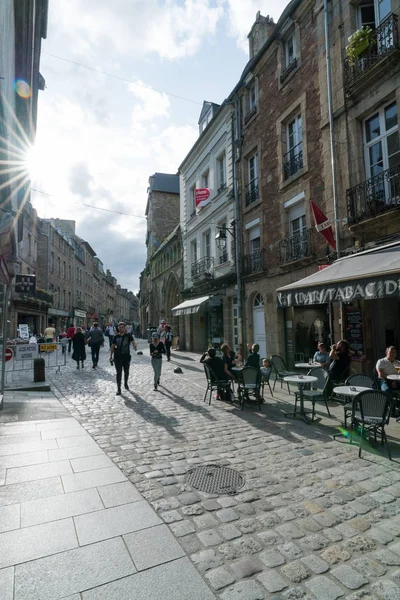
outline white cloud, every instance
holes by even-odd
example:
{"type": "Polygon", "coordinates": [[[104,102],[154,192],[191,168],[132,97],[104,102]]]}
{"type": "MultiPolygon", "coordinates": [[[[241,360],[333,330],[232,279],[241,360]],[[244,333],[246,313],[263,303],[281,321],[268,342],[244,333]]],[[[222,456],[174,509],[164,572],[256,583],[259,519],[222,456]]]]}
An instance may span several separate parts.
{"type": "Polygon", "coordinates": [[[68,32],[71,28],[83,30],[84,35],[80,36],[79,44],[70,49],[88,56],[95,55],[97,49],[107,47],[118,52],[132,52],[139,56],[154,54],[164,59],[173,60],[195,55],[205,38],[215,34],[217,25],[223,14],[222,6],[212,7],[210,0],[185,0],[184,4],[173,0],[118,0],[114,2],[99,2],[99,0],[68,0],[57,3],[57,11],[50,13],[56,27],[68,32]]]}
{"type": "Polygon", "coordinates": [[[168,96],[164,93],[158,92],[147,86],[140,81],[130,84],[129,88],[133,95],[142,102],[136,104],[133,111],[133,120],[134,124],[139,124],[145,122],[150,122],[154,119],[164,116],[168,116],[169,112],[170,102],[168,96]]]}

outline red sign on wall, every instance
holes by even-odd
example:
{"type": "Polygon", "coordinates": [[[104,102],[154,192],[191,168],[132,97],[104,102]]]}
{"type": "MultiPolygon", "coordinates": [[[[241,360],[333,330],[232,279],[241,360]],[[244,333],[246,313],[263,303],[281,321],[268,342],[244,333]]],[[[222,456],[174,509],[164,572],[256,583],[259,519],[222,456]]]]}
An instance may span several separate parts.
{"type": "Polygon", "coordinates": [[[196,209],[201,209],[211,202],[210,197],[210,190],[207,188],[200,188],[194,190],[194,193],[196,209]]]}

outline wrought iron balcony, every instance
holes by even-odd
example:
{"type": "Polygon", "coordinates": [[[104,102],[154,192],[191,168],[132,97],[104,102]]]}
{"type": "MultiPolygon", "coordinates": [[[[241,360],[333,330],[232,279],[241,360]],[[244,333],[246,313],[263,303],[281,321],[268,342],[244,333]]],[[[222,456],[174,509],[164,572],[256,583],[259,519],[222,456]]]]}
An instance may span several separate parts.
{"type": "Polygon", "coordinates": [[[284,70],[281,75],[280,78],[280,82],[283,83],[284,81],[292,71],[296,69],[297,65],[297,60],[295,57],[284,70]]]}
{"type": "MultiPolygon", "coordinates": [[[[373,32],[375,41],[372,45],[358,56],[354,62],[350,61],[347,57],[344,61],[344,83],[347,94],[351,91],[351,87],[369,72],[377,65],[392,55],[398,54],[399,46],[399,38],[397,16],[391,13],[373,32]]],[[[381,73],[381,65],[376,70],[377,74],[381,73]]]]}
{"type": "Polygon", "coordinates": [[[308,229],[286,238],[285,238],[279,242],[279,259],[281,265],[308,257],[312,255],[312,229],[308,229]]]}
{"type": "Polygon", "coordinates": [[[219,258],[219,262],[221,265],[227,262],[228,260],[228,253],[223,253],[219,258]]]}
{"type": "Polygon", "coordinates": [[[302,141],[286,153],[283,158],[284,168],[284,178],[285,180],[292,176],[296,173],[303,168],[303,158],[302,141]]]}
{"type": "Polygon", "coordinates": [[[259,196],[259,192],[258,181],[254,180],[247,185],[246,198],[246,207],[258,200],[259,196]]]}
{"type": "Polygon", "coordinates": [[[347,190],[347,199],[348,221],[349,225],[358,223],[367,219],[373,218],[383,213],[391,210],[400,208],[400,165],[397,165],[347,190]]]}
{"type": "Polygon", "coordinates": [[[256,105],[245,115],[244,119],[245,125],[257,112],[257,107],[256,105]]]}
{"type": "Polygon", "coordinates": [[[243,256],[243,275],[249,275],[261,272],[266,270],[266,264],[265,249],[258,249],[249,254],[243,256]]]}
{"type": "Polygon", "coordinates": [[[217,194],[220,194],[224,189],[225,191],[226,186],[226,182],[222,182],[218,189],[217,190],[217,194]]]}
{"type": "Polygon", "coordinates": [[[191,277],[193,282],[197,283],[201,281],[213,279],[214,275],[214,257],[205,257],[200,259],[191,265],[191,277]]]}

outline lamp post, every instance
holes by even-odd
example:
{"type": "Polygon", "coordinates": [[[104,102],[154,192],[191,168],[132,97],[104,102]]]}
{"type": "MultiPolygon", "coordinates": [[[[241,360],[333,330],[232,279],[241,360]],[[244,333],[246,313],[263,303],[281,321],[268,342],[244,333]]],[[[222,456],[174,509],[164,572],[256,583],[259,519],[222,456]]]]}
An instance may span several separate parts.
{"type": "MultiPolygon", "coordinates": [[[[241,296],[241,283],[240,262],[238,259],[237,253],[236,251],[238,242],[237,227],[237,221],[233,220],[230,227],[221,227],[217,226],[217,232],[215,238],[217,247],[222,251],[226,250],[228,238],[228,234],[230,234],[235,242],[235,252],[236,258],[235,263],[237,294],[238,300],[241,296]]],[[[239,343],[239,354],[242,354],[242,347],[243,342],[242,335],[242,327],[241,322],[238,323],[239,343]]],[[[241,321],[241,315],[239,312],[238,316],[241,321]]]]}

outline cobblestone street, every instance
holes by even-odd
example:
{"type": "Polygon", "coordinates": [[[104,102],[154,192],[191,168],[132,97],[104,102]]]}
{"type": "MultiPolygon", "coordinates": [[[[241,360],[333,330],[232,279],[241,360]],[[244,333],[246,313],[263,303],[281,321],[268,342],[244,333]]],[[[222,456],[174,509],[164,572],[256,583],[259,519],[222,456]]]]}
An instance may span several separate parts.
{"type": "MultiPolygon", "coordinates": [[[[384,450],[375,453],[364,451],[362,460],[358,458],[358,448],[330,437],[340,423],[343,407],[332,404],[332,419],[325,418],[325,407],[321,407],[320,420],[309,426],[299,420],[285,419],[284,413],[290,411],[294,397],[277,386],[273,399],[266,389],[262,414],[254,407],[245,407],[244,411],[213,399],[210,407],[204,402],[205,380],[202,366],[192,358],[174,353],[171,364],[164,361],[159,391],[153,391],[153,375],[146,342],[138,342],[144,356],[132,356],[130,390],[117,397],[114,370],[108,363],[108,351],[102,349],[99,369],[93,370],[89,359],[83,371],[77,371],[70,356],[62,373],[48,375],[54,393],[151,504],[169,528],[216,596],[222,600],[301,599],[400,600],[400,471],[396,444],[391,440],[393,462],[388,461],[384,450]],[[212,463],[237,469],[246,482],[236,495],[215,496],[193,490],[186,481],[187,472],[194,467],[212,463]],[[176,374],[172,371],[179,363],[184,373],[176,374]]],[[[395,422],[387,433],[396,432],[395,422]]]]}

